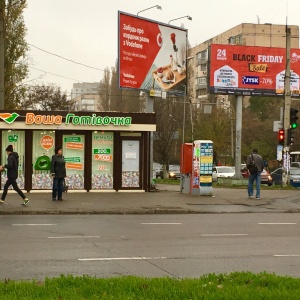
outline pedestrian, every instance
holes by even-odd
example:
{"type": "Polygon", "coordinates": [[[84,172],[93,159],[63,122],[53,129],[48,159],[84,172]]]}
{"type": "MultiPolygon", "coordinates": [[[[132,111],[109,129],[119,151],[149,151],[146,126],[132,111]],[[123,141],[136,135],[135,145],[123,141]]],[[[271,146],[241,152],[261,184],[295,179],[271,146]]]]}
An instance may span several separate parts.
{"type": "Polygon", "coordinates": [[[66,169],[65,165],[66,163],[62,154],[62,147],[58,146],[55,149],[55,153],[52,157],[51,164],[51,174],[53,178],[52,199],[52,201],[56,201],[56,197],[58,201],[63,201],[62,195],[64,188],[66,173],[66,169]]]}
{"type": "Polygon", "coordinates": [[[7,180],[4,186],[2,195],[0,201],[0,203],[4,203],[8,190],[11,184],[13,188],[21,197],[22,197],[23,201],[22,205],[26,205],[29,201],[29,200],[20,189],[17,184],[16,180],[18,176],[19,156],[18,153],[13,151],[13,147],[12,145],[8,145],[6,149],[6,152],[8,156],[7,159],[7,164],[4,165],[0,167],[0,170],[3,171],[7,168],[7,180]]]}
{"type": "Polygon", "coordinates": [[[250,154],[247,158],[246,163],[247,169],[248,169],[250,173],[248,181],[248,196],[249,198],[253,198],[253,184],[255,180],[256,182],[256,199],[260,199],[260,195],[261,177],[261,172],[263,171],[264,167],[264,162],[262,158],[258,153],[258,149],[253,149],[252,154],[250,154]]]}

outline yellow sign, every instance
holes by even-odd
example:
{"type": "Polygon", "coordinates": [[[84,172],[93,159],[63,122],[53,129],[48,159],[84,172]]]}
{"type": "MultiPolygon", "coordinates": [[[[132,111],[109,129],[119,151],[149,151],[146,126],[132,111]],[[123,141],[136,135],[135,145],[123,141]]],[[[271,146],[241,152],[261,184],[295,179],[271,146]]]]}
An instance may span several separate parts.
{"type": "Polygon", "coordinates": [[[205,175],[203,176],[202,174],[200,177],[200,183],[211,183],[212,181],[212,176],[208,175],[209,176],[205,175]]]}
{"type": "Polygon", "coordinates": [[[206,164],[204,163],[208,164],[212,164],[213,162],[213,156],[201,156],[201,164],[206,164]]]}

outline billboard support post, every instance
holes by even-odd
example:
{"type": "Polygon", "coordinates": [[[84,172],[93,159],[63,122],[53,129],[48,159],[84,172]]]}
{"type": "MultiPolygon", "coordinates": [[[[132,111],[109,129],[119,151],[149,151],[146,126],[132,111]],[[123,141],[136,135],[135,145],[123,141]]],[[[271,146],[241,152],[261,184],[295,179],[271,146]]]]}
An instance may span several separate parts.
{"type": "Polygon", "coordinates": [[[241,170],[241,147],[242,127],[242,96],[240,95],[235,98],[237,98],[236,105],[236,144],[235,163],[235,178],[238,179],[242,179],[241,170]]]}
{"type": "MultiPolygon", "coordinates": [[[[150,187],[152,182],[153,176],[153,132],[150,132],[150,145],[149,149],[150,153],[149,152],[150,173],[150,177],[149,175],[150,181],[150,187]]],[[[153,113],[154,111],[154,102],[153,97],[150,97],[149,92],[148,90],[145,94],[146,94],[146,101],[145,112],[148,113],[153,113]]]]}

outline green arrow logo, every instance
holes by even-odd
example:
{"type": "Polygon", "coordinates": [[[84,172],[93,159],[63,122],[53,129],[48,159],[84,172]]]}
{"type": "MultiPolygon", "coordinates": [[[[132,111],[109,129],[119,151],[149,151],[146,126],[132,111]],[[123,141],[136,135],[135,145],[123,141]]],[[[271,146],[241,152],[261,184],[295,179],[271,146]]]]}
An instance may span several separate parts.
{"type": "Polygon", "coordinates": [[[19,115],[20,114],[18,114],[14,112],[15,113],[10,114],[12,113],[0,113],[0,118],[4,121],[9,124],[13,123],[15,120],[19,115]]]}

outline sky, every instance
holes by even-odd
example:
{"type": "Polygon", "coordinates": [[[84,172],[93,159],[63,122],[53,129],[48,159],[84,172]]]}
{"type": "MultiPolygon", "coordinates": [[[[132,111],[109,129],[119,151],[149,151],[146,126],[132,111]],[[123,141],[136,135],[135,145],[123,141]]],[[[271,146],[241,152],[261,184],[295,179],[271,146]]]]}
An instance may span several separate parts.
{"type": "Polygon", "coordinates": [[[28,53],[29,61],[29,76],[22,82],[29,85],[46,84],[54,84],[60,87],[62,91],[70,95],[73,84],[79,82],[99,82],[103,77],[104,69],[114,67],[118,54],[118,11],[140,16],[155,21],[167,24],[172,19],[181,18],[170,22],[170,24],[179,27],[183,25],[188,31],[188,39],[192,47],[242,23],[264,23],[296,25],[300,26],[300,0],[211,0],[207,1],[193,0],[108,0],[27,0],[27,7],[24,12],[24,18],[27,31],[26,40],[30,48],[28,53]],[[153,8],[144,10],[156,5],[160,5],[162,9],[153,8]],[[189,20],[186,16],[190,16],[193,20],[189,20]]]}

